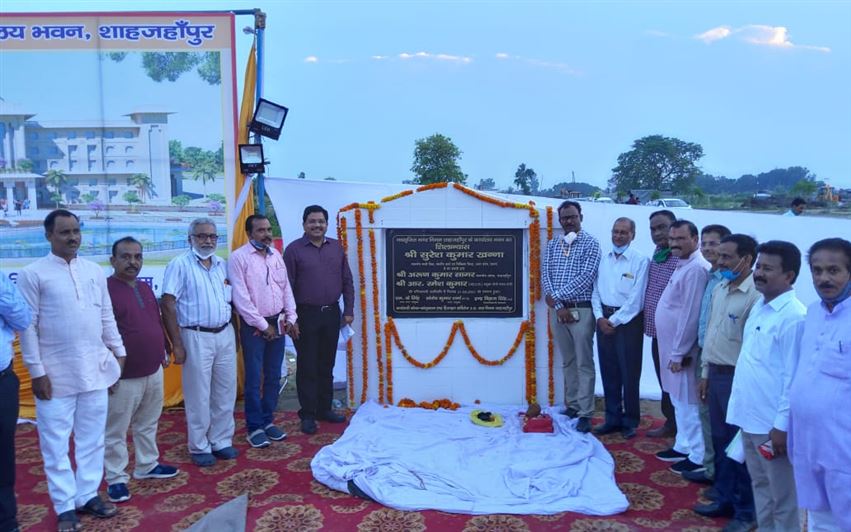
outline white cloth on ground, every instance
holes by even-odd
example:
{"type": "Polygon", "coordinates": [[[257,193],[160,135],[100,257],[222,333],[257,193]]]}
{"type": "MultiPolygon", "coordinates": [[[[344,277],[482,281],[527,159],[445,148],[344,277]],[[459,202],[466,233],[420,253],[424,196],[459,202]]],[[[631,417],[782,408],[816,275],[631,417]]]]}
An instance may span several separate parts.
{"type": "Polygon", "coordinates": [[[517,407],[494,407],[489,410],[504,416],[505,423],[500,429],[475,426],[468,417],[473,408],[467,407],[454,411],[386,407],[370,402],[359,408],[341,438],[320,450],[311,463],[313,474],[318,481],[336,490],[347,492],[347,482],[352,479],[359,488],[379,503],[401,510],[433,509],[455,513],[480,514],[504,513],[519,514],[550,514],[571,511],[592,515],[611,515],[625,511],[630,504],[615,482],[613,459],[600,442],[589,434],[581,434],[572,429],[575,422],[562,415],[554,415],[555,432],[551,434],[523,433],[517,407]]]}

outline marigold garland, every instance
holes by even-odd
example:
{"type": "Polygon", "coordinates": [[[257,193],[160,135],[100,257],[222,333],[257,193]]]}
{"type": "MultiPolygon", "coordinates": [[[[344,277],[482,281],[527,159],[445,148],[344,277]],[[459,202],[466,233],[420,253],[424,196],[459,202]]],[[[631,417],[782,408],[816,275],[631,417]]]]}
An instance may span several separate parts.
{"type": "MultiPolygon", "coordinates": [[[[347,374],[348,402],[350,406],[354,404],[354,386],[353,363],[353,340],[350,338],[346,343],[347,374]]],[[[348,244],[347,221],[346,216],[341,216],[338,212],[338,228],[339,240],[346,256],[348,253],[348,244]]]]}
{"type": "Polygon", "coordinates": [[[414,190],[408,189],[392,195],[384,197],[381,200],[382,203],[386,203],[407,196],[414,194],[414,190]]]}
{"type": "Polygon", "coordinates": [[[393,403],[393,397],[392,358],[391,327],[389,323],[385,322],[384,326],[386,353],[386,372],[387,394],[387,402],[391,404],[393,403]]]}
{"type": "MultiPolygon", "coordinates": [[[[555,405],[554,363],[554,356],[553,333],[551,324],[549,319],[547,319],[547,353],[548,375],[548,401],[550,406],[555,405]]],[[[553,207],[548,205],[546,209],[547,227],[547,241],[552,240],[553,236],[553,207]]]]}
{"type": "Polygon", "coordinates": [[[480,363],[487,366],[498,366],[502,365],[513,356],[527,332],[529,328],[529,321],[522,322],[515,339],[507,354],[498,360],[489,360],[484,358],[477,352],[472,344],[465,328],[463,322],[459,322],[459,330],[468,349],[474,358],[480,363]]]}
{"type": "MultiPolygon", "coordinates": [[[[536,217],[529,227],[529,265],[529,287],[529,321],[531,325],[526,335],[526,358],[525,363],[527,402],[531,404],[537,404],[536,371],[536,344],[535,325],[536,321],[535,302],[539,298],[540,284],[540,223],[536,217]]],[[[530,208],[534,208],[533,202],[530,208]]]]}
{"type": "Polygon", "coordinates": [[[437,410],[441,408],[449,410],[457,410],[461,405],[446,398],[433,400],[434,401],[424,401],[417,403],[409,398],[404,398],[399,401],[398,406],[404,408],[421,408],[433,410],[437,410]]]}
{"type": "Polygon", "coordinates": [[[362,216],[360,208],[354,211],[356,229],[358,268],[360,288],[360,303],[362,311],[361,328],[362,364],[362,379],[363,383],[361,393],[361,403],[365,403],[368,386],[368,350],[366,313],[367,305],[365,276],[363,243],[362,230],[362,216]]]}
{"type": "Polygon", "coordinates": [[[536,218],[538,213],[533,200],[526,204],[501,200],[469,188],[459,183],[452,183],[453,187],[458,190],[481,201],[504,208],[514,208],[528,210],[530,217],[536,218]]]}
{"type": "Polygon", "coordinates": [[[438,183],[433,183],[420,186],[416,189],[416,192],[423,192],[429,190],[444,188],[448,186],[449,182],[436,182],[438,183]]]}
{"type": "Polygon", "coordinates": [[[378,270],[376,254],[376,241],[374,229],[370,228],[368,233],[371,261],[373,295],[372,299],[373,307],[373,317],[375,336],[377,364],[378,378],[378,385],[379,403],[384,404],[384,370],[382,342],[382,333],[379,313],[378,270]]]}

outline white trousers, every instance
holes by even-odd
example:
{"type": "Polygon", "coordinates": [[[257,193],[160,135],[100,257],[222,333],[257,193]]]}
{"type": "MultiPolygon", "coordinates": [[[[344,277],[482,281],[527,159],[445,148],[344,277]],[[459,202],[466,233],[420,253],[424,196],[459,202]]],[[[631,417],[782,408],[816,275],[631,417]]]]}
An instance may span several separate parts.
{"type": "Polygon", "coordinates": [[[235,428],[233,414],[237,392],[235,337],[233,326],[229,325],[220,333],[210,333],[184,329],[180,330],[181,338],[187,354],[182,373],[182,386],[187,423],[188,447],[190,454],[208,453],[226,448],[231,446],[235,428]]]}
{"type": "Polygon", "coordinates": [[[677,425],[677,432],[674,446],[674,450],[681,453],[688,454],[688,459],[695,464],[702,465],[704,457],[705,450],[698,405],[685,402],[680,402],[671,395],[671,401],[674,407],[675,417],[677,425]]]}
{"type": "Polygon", "coordinates": [[[831,511],[819,511],[807,510],[808,520],[808,532],[841,532],[841,530],[831,511]]]}
{"type": "Polygon", "coordinates": [[[108,404],[107,390],[103,389],[47,400],[36,399],[36,414],[39,436],[39,442],[48,484],[48,492],[57,515],[82,506],[96,495],[103,476],[104,435],[108,404]],[[69,441],[72,431],[74,436],[76,472],[72,469],[69,453],[69,441]]]}
{"type": "Polygon", "coordinates": [[[104,465],[106,484],[127,483],[130,477],[125,470],[128,464],[127,433],[131,427],[135,451],[135,473],[145,474],[158,465],[159,452],[156,443],[156,436],[163,403],[163,371],[161,366],[154,374],[144,377],[120,380],[115,392],[109,395],[108,414],[106,428],[104,465]]]}

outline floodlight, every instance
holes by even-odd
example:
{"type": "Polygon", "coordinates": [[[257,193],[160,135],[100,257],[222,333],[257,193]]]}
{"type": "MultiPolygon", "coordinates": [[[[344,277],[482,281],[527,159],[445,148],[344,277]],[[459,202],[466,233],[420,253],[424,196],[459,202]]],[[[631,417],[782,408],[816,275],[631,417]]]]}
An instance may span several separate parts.
{"type": "Polygon", "coordinates": [[[274,103],[260,97],[253,118],[248,127],[250,131],[257,133],[263,136],[277,140],[280,136],[281,131],[288,112],[288,108],[274,103]]]}
{"type": "Polygon", "coordinates": [[[239,144],[239,151],[240,171],[244,174],[259,174],[265,172],[265,160],[263,154],[263,148],[262,144],[239,144]]]}

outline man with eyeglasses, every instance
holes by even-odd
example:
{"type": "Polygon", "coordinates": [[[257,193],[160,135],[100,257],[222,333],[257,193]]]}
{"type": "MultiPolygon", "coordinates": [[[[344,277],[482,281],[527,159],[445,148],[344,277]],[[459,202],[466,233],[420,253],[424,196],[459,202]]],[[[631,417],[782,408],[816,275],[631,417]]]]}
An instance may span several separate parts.
{"type": "Polygon", "coordinates": [[[190,224],[188,235],[190,250],[172,259],[166,267],[163,283],[162,312],[166,328],[172,341],[175,364],[183,364],[182,385],[187,422],[188,447],[193,463],[201,467],[213,466],[217,459],[234,459],[239,454],[232,444],[235,427],[233,416],[237,385],[236,372],[235,334],[230,324],[231,314],[231,287],[228,282],[226,264],[224,260],[215,255],[218,239],[215,222],[208,218],[198,218],[190,224]]]}
{"type": "Polygon", "coordinates": [[[586,433],[591,430],[591,419],[594,409],[595,368],[593,358],[593,340],[595,324],[591,300],[601,258],[601,248],[597,239],[581,228],[582,219],[581,206],[578,202],[567,200],[562,203],[558,210],[560,223],[565,234],[548,242],[542,278],[547,304],[550,308],[549,317],[554,337],[563,358],[563,372],[566,409],[563,413],[572,418],[579,418],[576,427],[577,432],[586,433]]]}
{"type": "Polygon", "coordinates": [[[286,433],[273,423],[275,410],[277,406],[285,344],[284,334],[290,333],[297,319],[295,304],[285,265],[281,254],[271,246],[273,234],[270,221],[264,215],[254,214],[245,219],[245,228],[249,241],[231,254],[228,263],[228,274],[233,287],[233,303],[240,316],[240,338],[245,371],[244,404],[248,442],[252,447],[263,448],[286,437],[286,433]]]}

